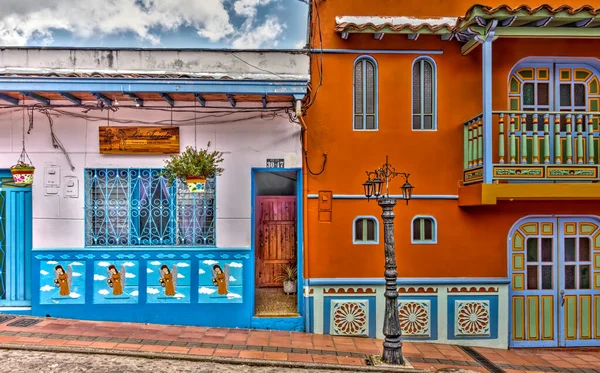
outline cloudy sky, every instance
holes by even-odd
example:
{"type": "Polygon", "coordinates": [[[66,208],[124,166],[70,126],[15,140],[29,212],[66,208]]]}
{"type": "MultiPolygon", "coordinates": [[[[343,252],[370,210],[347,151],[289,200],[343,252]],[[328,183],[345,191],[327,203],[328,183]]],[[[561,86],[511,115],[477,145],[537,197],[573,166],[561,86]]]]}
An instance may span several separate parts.
{"type": "Polygon", "coordinates": [[[0,46],[44,46],[194,48],[299,48],[305,45],[308,5],[301,0],[0,0],[2,7],[0,14],[0,46]]]}

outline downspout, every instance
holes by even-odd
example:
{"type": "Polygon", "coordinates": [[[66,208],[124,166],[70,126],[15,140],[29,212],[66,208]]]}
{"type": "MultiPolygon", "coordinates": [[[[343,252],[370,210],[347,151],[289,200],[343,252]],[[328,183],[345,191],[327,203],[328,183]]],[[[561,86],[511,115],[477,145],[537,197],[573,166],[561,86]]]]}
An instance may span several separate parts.
{"type": "MultiPolygon", "coordinates": [[[[297,118],[298,118],[301,125],[302,153],[303,165],[302,169],[303,191],[303,221],[303,238],[302,242],[303,250],[303,277],[308,281],[308,264],[309,260],[308,239],[308,217],[307,219],[308,211],[308,166],[306,163],[306,159],[304,156],[304,149],[306,149],[307,141],[307,127],[302,116],[301,101],[297,99],[295,108],[297,118]]],[[[310,323],[308,318],[314,316],[309,314],[309,294],[308,292],[305,297],[304,305],[305,327],[305,332],[310,332],[309,327],[310,323]]],[[[304,285],[303,287],[303,294],[304,292],[304,285]]]]}

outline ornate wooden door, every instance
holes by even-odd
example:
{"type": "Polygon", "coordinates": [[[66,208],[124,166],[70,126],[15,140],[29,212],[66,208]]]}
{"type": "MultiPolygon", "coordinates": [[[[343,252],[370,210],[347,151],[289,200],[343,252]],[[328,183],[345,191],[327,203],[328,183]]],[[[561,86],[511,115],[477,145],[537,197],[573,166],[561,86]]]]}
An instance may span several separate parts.
{"type": "Polygon", "coordinates": [[[564,217],[566,218],[535,218],[520,222],[513,230],[509,239],[510,247],[511,286],[510,295],[511,320],[510,347],[600,346],[600,331],[596,326],[600,321],[600,235],[599,222],[593,219],[564,217]]]}
{"type": "Polygon", "coordinates": [[[297,254],[296,221],[296,197],[284,196],[259,196],[256,200],[256,254],[256,287],[281,286],[282,281],[277,278],[283,274],[284,268],[288,265],[292,267],[296,265],[297,254]]]}

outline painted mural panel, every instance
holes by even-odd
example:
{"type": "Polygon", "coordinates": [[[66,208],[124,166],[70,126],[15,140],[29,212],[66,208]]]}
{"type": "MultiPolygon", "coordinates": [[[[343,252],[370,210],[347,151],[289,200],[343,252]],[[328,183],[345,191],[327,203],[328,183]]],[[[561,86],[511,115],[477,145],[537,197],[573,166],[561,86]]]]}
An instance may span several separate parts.
{"type": "Polygon", "coordinates": [[[94,293],[93,302],[96,304],[125,304],[138,303],[139,295],[139,261],[118,261],[96,261],[94,264],[94,273],[93,277],[94,281],[94,293]]]}
{"type": "Polygon", "coordinates": [[[84,263],[76,261],[51,261],[40,262],[40,304],[85,304],[85,267],[84,263]]]}
{"type": "Polygon", "coordinates": [[[243,303],[243,265],[241,261],[221,260],[202,260],[199,264],[199,303],[243,303]]]}
{"type": "Polygon", "coordinates": [[[166,260],[152,260],[147,263],[147,303],[190,303],[190,284],[191,274],[190,261],[166,260]]]}

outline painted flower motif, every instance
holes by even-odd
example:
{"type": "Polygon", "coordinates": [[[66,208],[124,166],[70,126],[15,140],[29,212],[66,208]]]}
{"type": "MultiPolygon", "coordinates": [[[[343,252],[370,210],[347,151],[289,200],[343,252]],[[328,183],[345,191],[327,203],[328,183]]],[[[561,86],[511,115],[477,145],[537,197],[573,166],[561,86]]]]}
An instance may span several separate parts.
{"type": "Polygon", "coordinates": [[[490,323],[489,302],[457,302],[457,331],[459,335],[489,335],[490,323]]]}
{"type": "Polygon", "coordinates": [[[367,319],[366,304],[361,302],[346,302],[342,303],[339,303],[334,306],[333,315],[334,330],[339,334],[344,335],[365,335],[366,333],[367,319]]]}
{"type": "Polygon", "coordinates": [[[400,322],[402,333],[406,335],[429,335],[429,304],[424,302],[400,302],[398,309],[400,322]]]}

